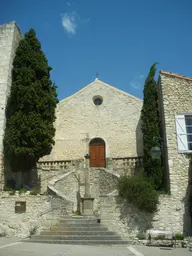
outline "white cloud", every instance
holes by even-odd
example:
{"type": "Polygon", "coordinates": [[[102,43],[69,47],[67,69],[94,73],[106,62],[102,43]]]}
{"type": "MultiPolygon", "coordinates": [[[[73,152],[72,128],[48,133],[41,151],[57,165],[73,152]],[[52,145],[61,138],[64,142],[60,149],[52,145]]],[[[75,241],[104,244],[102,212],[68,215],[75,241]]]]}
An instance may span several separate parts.
{"type": "Polygon", "coordinates": [[[67,1],[69,2],[66,2],[66,4],[67,6],[71,6],[71,2],[67,1]]]}
{"type": "Polygon", "coordinates": [[[76,35],[77,24],[78,16],[76,12],[72,12],[70,13],[64,13],[62,16],[62,26],[63,26],[65,31],[69,33],[74,35],[75,33],[76,35]]]}
{"type": "Polygon", "coordinates": [[[130,86],[135,89],[137,90],[142,88],[143,84],[144,75],[142,74],[138,75],[137,74],[137,78],[136,76],[131,82],[130,80],[130,86]]]}
{"type": "Polygon", "coordinates": [[[130,84],[132,88],[137,89],[141,88],[142,85],[140,85],[142,84],[136,81],[131,81],[130,84]]]}

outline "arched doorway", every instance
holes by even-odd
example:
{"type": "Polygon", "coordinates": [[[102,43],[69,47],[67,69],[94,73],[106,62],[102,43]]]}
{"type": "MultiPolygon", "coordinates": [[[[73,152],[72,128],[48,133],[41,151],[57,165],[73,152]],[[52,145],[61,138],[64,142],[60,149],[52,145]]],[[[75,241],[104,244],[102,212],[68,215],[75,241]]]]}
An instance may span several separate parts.
{"type": "Polygon", "coordinates": [[[91,140],[89,144],[90,163],[90,167],[106,167],[105,154],[105,143],[103,139],[99,138],[95,138],[91,140]]]}

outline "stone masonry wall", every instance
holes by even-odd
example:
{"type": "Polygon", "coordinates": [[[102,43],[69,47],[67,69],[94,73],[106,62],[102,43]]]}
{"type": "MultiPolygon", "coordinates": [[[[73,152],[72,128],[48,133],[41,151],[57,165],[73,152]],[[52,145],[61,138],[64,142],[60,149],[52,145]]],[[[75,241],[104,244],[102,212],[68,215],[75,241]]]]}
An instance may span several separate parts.
{"type": "Polygon", "coordinates": [[[0,189],[2,189],[4,180],[3,174],[2,169],[3,171],[3,139],[5,124],[5,110],[6,106],[7,98],[9,94],[11,85],[12,67],[13,60],[15,55],[16,48],[18,47],[19,42],[22,37],[21,33],[15,22],[10,22],[10,23],[3,25],[0,26],[0,185],[0,189]]]}
{"type": "Polygon", "coordinates": [[[145,231],[151,228],[152,228],[151,219],[152,221],[152,215],[144,213],[139,211],[134,207],[130,205],[126,205],[122,199],[117,196],[116,196],[110,195],[112,196],[104,196],[100,197],[100,213],[101,221],[102,225],[105,225],[110,230],[120,235],[122,239],[125,238],[134,238],[140,230],[141,231],[145,231]]]}
{"type": "MultiPolygon", "coordinates": [[[[116,187],[118,179],[116,176],[107,171],[103,169],[90,169],[89,172],[90,192],[90,196],[94,198],[95,198],[94,203],[94,211],[99,211],[99,197],[103,195],[106,195],[114,191],[117,187],[116,187]]],[[[82,170],[78,170],[75,172],[71,173],[64,178],[60,180],[56,183],[55,188],[60,191],[64,195],[71,201],[74,202],[74,211],[76,211],[77,201],[76,194],[78,190],[78,182],[76,178],[79,173],[80,177],[80,191],[81,197],[84,197],[85,191],[85,181],[84,170],[80,169],[82,170]]]]}
{"type": "Polygon", "coordinates": [[[149,229],[152,229],[166,231],[171,231],[177,233],[183,233],[183,217],[181,205],[178,200],[174,199],[169,195],[160,195],[159,199],[160,203],[159,203],[157,212],[154,214],[145,213],[140,211],[135,207],[131,205],[125,203],[122,199],[118,197],[116,192],[116,195],[100,196],[100,211],[101,223],[106,226],[110,230],[116,232],[123,238],[134,238],[140,231],[145,232],[149,229]]]}
{"type": "Polygon", "coordinates": [[[96,137],[100,137],[105,141],[106,147],[106,158],[113,157],[124,157],[142,155],[142,137],[140,123],[140,113],[143,101],[135,97],[104,83],[97,79],[95,81],[73,95],[59,102],[56,112],[57,118],[55,124],[56,130],[55,141],[55,145],[50,155],[43,158],[45,160],[62,160],[83,158],[89,149],[88,144],[90,140],[96,137]],[[93,96],[100,95],[103,99],[103,103],[96,106],[93,102],[93,96]],[[88,141],[86,141],[86,137],[88,137],[88,141]]]}
{"type": "Polygon", "coordinates": [[[71,203],[67,201],[56,196],[39,196],[41,195],[33,196],[26,193],[19,195],[17,192],[15,195],[11,195],[7,192],[2,192],[0,196],[0,236],[4,235],[9,236],[15,236],[24,238],[29,236],[31,231],[35,229],[38,234],[42,228],[48,228],[55,224],[58,220],[57,218],[60,216],[65,216],[72,212],[72,208],[71,203]],[[26,201],[26,213],[15,213],[15,201],[26,201]]]}
{"type": "MultiPolygon", "coordinates": [[[[191,217],[189,211],[189,197],[191,188],[190,179],[190,174],[191,170],[189,157],[185,154],[178,153],[177,137],[176,130],[176,125],[175,116],[181,113],[192,112],[192,80],[177,77],[177,76],[165,74],[166,73],[161,72],[159,82],[159,91],[160,105],[162,121],[162,128],[164,140],[165,159],[165,163],[168,180],[169,182],[171,195],[169,199],[169,204],[175,205],[172,209],[171,214],[174,217],[175,223],[172,222],[173,227],[177,224],[178,229],[182,231],[186,234],[191,234],[191,217]]],[[[170,207],[167,206],[164,210],[167,214],[167,218],[164,219],[164,226],[169,226],[170,212],[170,207]]]]}

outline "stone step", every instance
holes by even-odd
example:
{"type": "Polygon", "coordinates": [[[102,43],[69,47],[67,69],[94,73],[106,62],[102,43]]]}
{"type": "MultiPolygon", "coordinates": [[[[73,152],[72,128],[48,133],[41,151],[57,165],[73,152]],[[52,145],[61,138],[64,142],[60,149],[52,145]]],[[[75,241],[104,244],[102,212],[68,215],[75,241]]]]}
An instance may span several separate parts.
{"type": "Polygon", "coordinates": [[[86,219],[93,220],[97,219],[100,217],[97,215],[83,215],[77,216],[79,215],[75,216],[75,215],[70,217],[73,219],[84,219],[88,220],[86,219]]]}
{"type": "Polygon", "coordinates": [[[103,227],[68,227],[64,226],[66,227],[60,227],[54,228],[56,227],[52,227],[49,229],[43,229],[42,231],[48,232],[53,231],[66,232],[70,231],[72,232],[76,231],[81,232],[88,231],[86,232],[90,231],[97,232],[95,231],[100,231],[104,232],[105,231],[110,231],[107,228],[103,227]]]}
{"type": "Polygon", "coordinates": [[[105,235],[115,235],[115,232],[107,231],[103,231],[99,230],[95,231],[91,230],[85,231],[71,231],[67,230],[69,231],[43,231],[39,234],[43,236],[44,235],[48,235],[50,236],[57,235],[61,236],[66,235],[70,235],[74,236],[79,235],[102,235],[100,236],[105,235]]]}
{"type": "Polygon", "coordinates": [[[61,224],[88,224],[93,225],[91,224],[96,224],[98,223],[96,219],[95,220],[83,219],[73,219],[75,220],[71,219],[66,220],[68,219],[60,219],[59,222],[61,224]]]}
{"type": "Polygon", "coordinates": [[[94,227],[94,228],[98,227],[97,228],[101,227],[99,223],[89,224],[85,223],[87,224],[76,224],[70,223],[72,224],[66,223],[57,223],[59,224],[55,224],[52,228],[56,228],[54,229],[60,228],[58,229],[63,228],[76,228],[74,227],[79,228],[90,228],[94,227]]]}
{"type": "Polygon", "coordinates": [[[31,240],[64,240],[97,240],[121,240],[120,236],[116,235],[33,235],[32,237],[31,235],[31,240]]]}
{"type": "Polygon", "coordinates": [[[122,245],[127,244],[125,245],[132,244],[132,240],[50,240],[42,240],[34,239],[32,240],[23,240],[23,242],[41,243],[56,244],[66,244],[83,245],[96,245],[94,244],[101,245],[122,245]]]}
{"type": "Polygon", "coordinates": [[[67,216],[55,215],[54,213],[54,216],[50,216],[46,219],[52,220],[51,219],[68,220],[96,220],[100,217],[95,215],[93,217],[93,215],[91,216],[87,215],[83,215],[77,216],[79,215],[75,216],[67,216]]]}

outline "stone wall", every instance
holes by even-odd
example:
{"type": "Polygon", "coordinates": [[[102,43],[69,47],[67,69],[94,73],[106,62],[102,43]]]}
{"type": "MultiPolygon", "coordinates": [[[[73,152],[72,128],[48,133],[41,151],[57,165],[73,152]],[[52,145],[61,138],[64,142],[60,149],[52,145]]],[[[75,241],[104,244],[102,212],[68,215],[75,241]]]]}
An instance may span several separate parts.
{"type": "Polygon", "coordinates": [[[101,221],[102,225],[105,225],[110,230],[115,232],[121,236],[123,240],[123,238],[134,238],[140,230],[141,231],[145,231],[151,228],[152,228],[151,219],[152,221],[152,215],[144,213],[139,211],[134,207],[130,205],[126,205],[122,199],[117,196],[109,195],[111,196],[104,196],[100,197],[100,213],[101,221]]]}
{"type": "MultiPolygon", "coordinates": [[[[174,227],[176,222],[178,229],[183,231],[186,234],[190,234],[192,230],[191,229],[191,218],[189,210],[189,199],[191,188],[191,166],[189,158],[187,154],[179,153],[178,150],[177,138],[176,129],[176,123],[175,116],[181,113],[192,113],[192,79],[187,78],[161,71],[159,82],[159,95],[161,115],[162,132],[162,136],[164,139],[164,164],[166,168],[166,180],[168,181],[171,195],[169,199],[169,204],[174,206],[174,210],[172,213],[175,223],[172,223],[174,227]]],[[[162,210],[167,212],[167,218],[171,217],[170,216],[170,209],[168,205],[166,205],[166,209],[162,210]]]]}
{"type": "Polygon", "coordinates": [[[83,158],[86,153],[88,153],[89,149],[88,145],[91,139],[98,137],[102,138],[105,142],[106,146],[106,158],[113,157],[124,157],[142,155],[142,137],[140,123],[140,114],[142,106],[142,100],[135,97],[104,83],[97,79],[95,81],[73,95],[59,102],[56,112],[57,118],[55,124],[56,130],[55,141],[55,145],[50,155],[43,158],[45,160],[49,159],[50,160],[75,159],[83,158]],[[93,98],[95,95],[100,95],[103,99],[103,103],[97,107],[93,102],[93,98]]]}
{"type": "MultiPolygon", "coordinates": [[[[117,176],[109,171],[104,169],[98,169],[94,168],[96,169],[89,169],[89,180],[90,184],[89,186],[90,192],[90,196],[94,198],[95,198],[94,203],[94,211],[99,211],[99,197],[102,195],[106,195],[114,191],[117,187],[118,176],[117,176]]],[[[74,202],[74,211],[76,211],[77,201],[76,194],[78,190],[78,173],[80,176],[80,191],[81,197],[84,197],[85,191],[85,170],[81,169],[73,172],[68,173],[64,178],[60,180],[55,184],[55,188],[68,198],[68,200],[74,202]]]]}
{"type": "Polygon", "coordinates": [[[3,166],[3,139],[5,124],[5,111],[7,100],[10,90],[12,78],[12,67],[13,61],[15,54],[16,49],[22,37],[21,33],[15,22],[10,22],[10,23],[3,25],[0,26],[0,181],[1,187],[0,189],[2,189],[4,180],[3,173],[2,174],[3,166]]]}
{"type": "Polygon", "coordinates": [[[125,203],[125,201],[118,197],[118,193],[114,195],[103,196],[99,198],[100,202],[100,211],[101,223],[106,226],[107,226],[109,230],[116,232],[123,238],[134,238],[140,231],[145,232],[149,229],[152,229],[166,231],[171,231],[177,233],[183,233],[183,219],[184,217],[182,211],[182,202],[179,203],[177,199],[169,195],[160,195],[159,200],[158,211],[154,214],[145,213],[140,211],[135,207],[131,205],[125,203]]]}
{"type": "Polygon", "coordinates": [[[47,188],[49,181],[55,177],[57,177],[57,176],[68,172],[69,170],[70,169],[59,170],[55,169],[57,170],[48,170],[38,169],[38,180],[40,188],[41,194],[43,194],[47,193],[47,188]]]}
{"type": "Polygon", "coordinates": [[[0,235],[15,236],[24,238],[29,236],[31,232],[35,229],[38,234],[43,227],[49,228],[59,220],[57,218],[60,216],[70,215],[68,214],[72,212],[72,206],[70,202],[53,195],[47,196],[39,196],[41,195],[34,196],[26,194],[21,194],[9,195],[8,192],[3,192],[0,196],[0,235]],[[15,201],[26,201],[26,213],[15,213],[15,201]]]}

